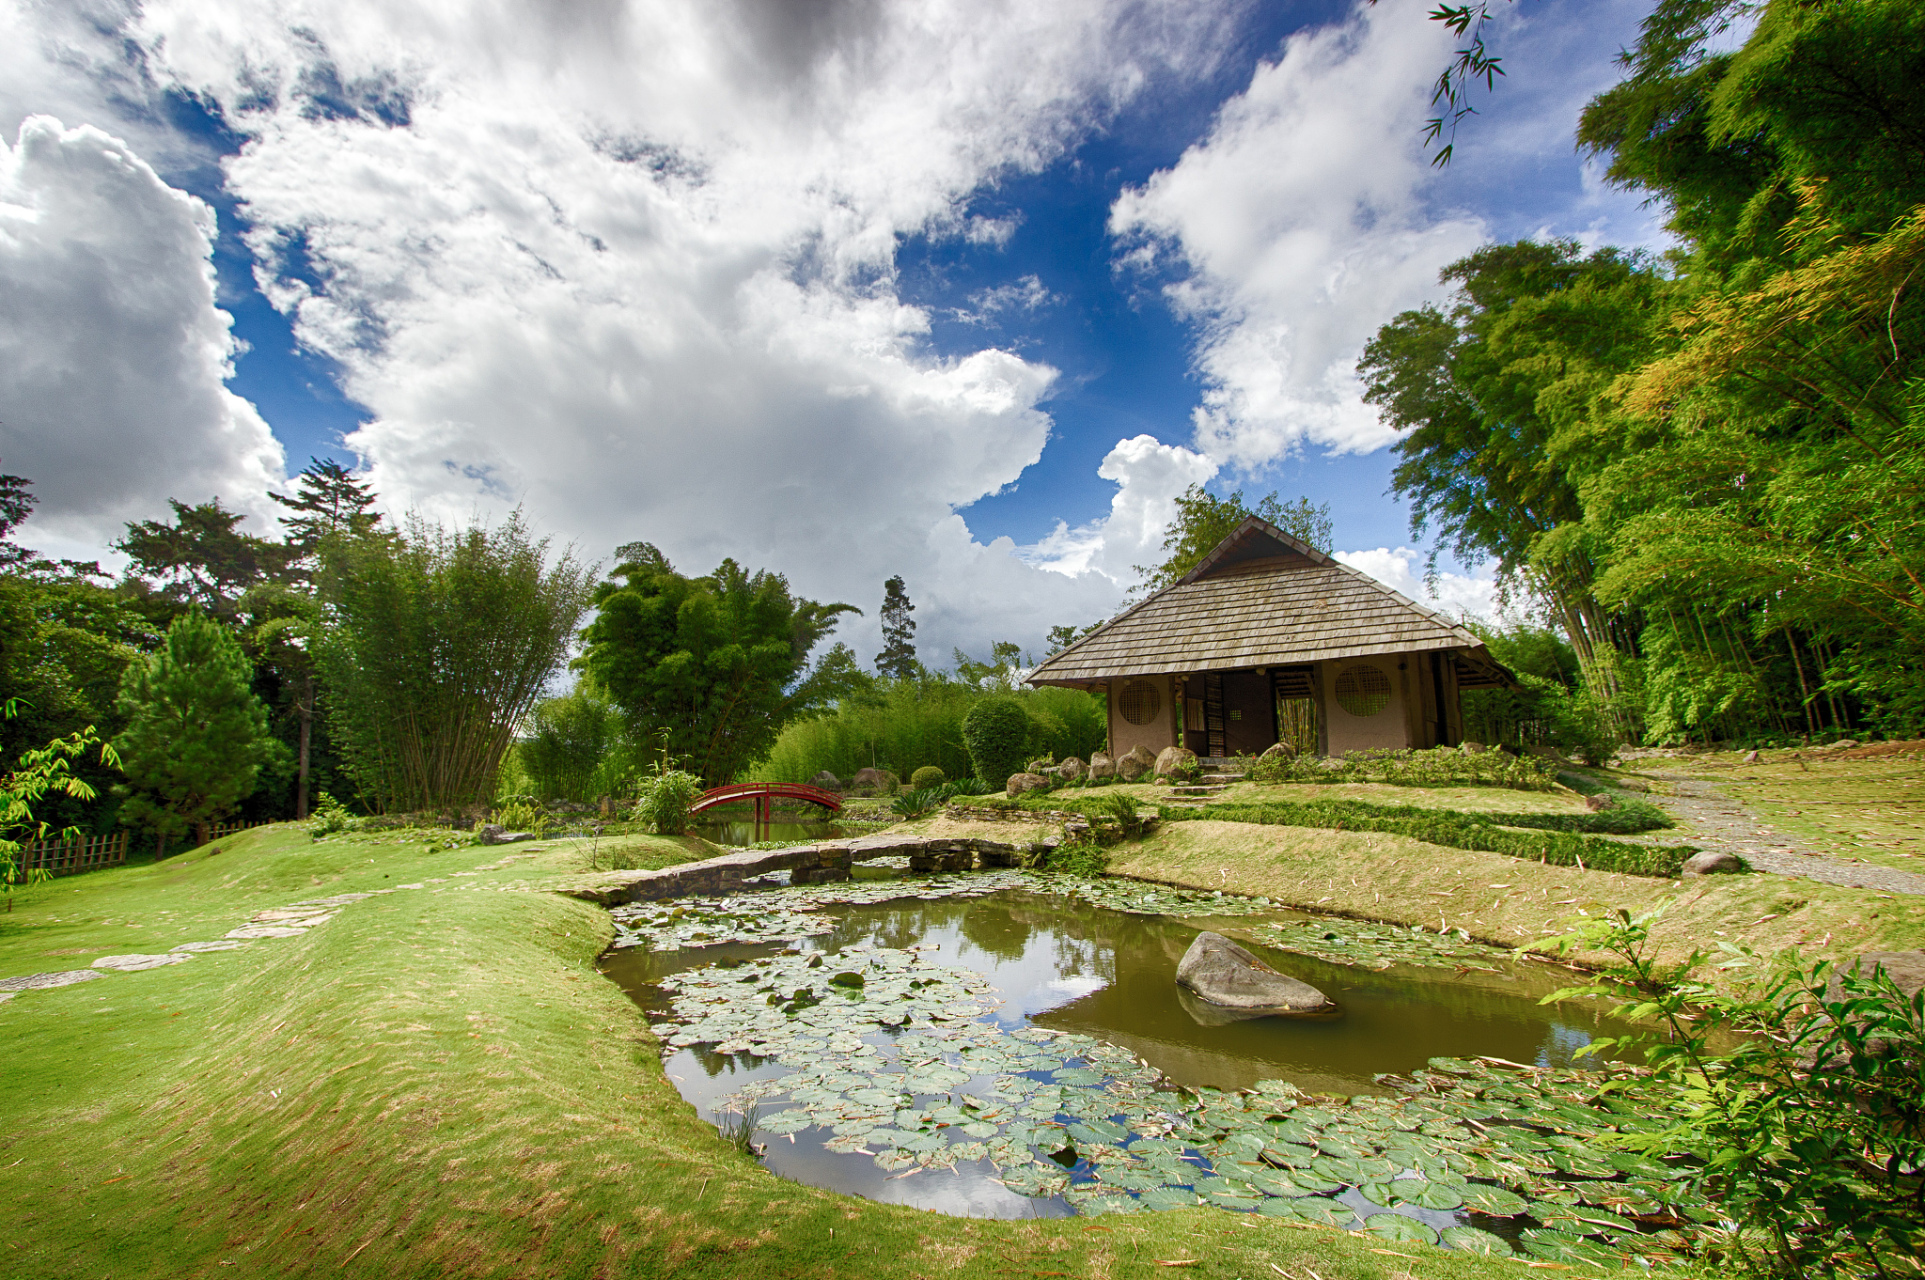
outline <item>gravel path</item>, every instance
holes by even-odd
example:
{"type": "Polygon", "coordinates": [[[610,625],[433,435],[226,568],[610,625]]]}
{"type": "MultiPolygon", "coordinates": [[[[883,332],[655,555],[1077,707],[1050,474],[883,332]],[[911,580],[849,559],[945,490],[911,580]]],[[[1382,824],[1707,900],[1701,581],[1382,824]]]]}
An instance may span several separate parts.
{"type": "Polygon", "coordinates": [[[1682,843],[1739,854],[1756,870],[1889,893],[1925,895],[1925,876],[1871,864],[1846,862],[1823,854],[1774,832],[1761,831],[1756,817],[1741,802],[1721,793],[1716,784],[1681,774],[1650,772],[1647,776],[1663,780],[1676,788],[1673,795],[1650,794],[1647,798],[1670,812],[1692,835],[1652,833],[1638,838],[1654,843],[1682,843]]]}

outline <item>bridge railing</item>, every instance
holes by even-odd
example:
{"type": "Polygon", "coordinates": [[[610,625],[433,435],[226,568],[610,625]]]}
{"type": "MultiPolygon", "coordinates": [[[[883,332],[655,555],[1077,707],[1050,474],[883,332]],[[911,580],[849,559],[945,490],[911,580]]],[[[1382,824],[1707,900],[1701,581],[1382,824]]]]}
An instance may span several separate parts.
{"type": "Polygon", "coordinates": [[[754,800],[760,814],[766,814],[770,803],[777,799],[799,800],[820,806],[833,812],[842,809],[842,797],[835,792],[805,784],[767,783],[730,784],[708,790],[689,807],[692,813],[726,803],[754,800]]]}

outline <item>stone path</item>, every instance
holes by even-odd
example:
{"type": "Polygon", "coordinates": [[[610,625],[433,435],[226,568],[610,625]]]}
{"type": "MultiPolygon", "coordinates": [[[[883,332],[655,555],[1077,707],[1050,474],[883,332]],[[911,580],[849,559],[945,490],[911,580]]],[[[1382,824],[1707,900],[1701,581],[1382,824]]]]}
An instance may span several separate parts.
{"type": "Polygon", "coordinates": [[[229,931],[224,939],[180,944],[166,953],[109,955],[96,959],[90,968],[26,975],[0,980],[0,1003],[12,998],[15,992],[55,988],[102,977],[107,972],[138,972],[186,962],[199,953],[238,949],[249,945],[248,939],[302,936],[307,930],[332,918],[342,906],[391,890],[383,889],[365,893],[347,893],[260,911],[247,924],[229,931]]]}
{"type": "Polygon", "coordinates": [[[1653,844],[1692,844],[1702,848],[1732,852],[1744,858],[1755,870],[1895,894],[1925,894],[1925,875],[1869,864],[1852,863],[1836,859],[1777,833],[1761,831],[1758,820],[1742,803],[1722,793],[1714,783],[1684,775],[1652,771],[1646,775],[1672,784],[1675,794],[1646,796],[1671,814],[1693,834],[1652,832],[1636,838],[1653,844]]]}

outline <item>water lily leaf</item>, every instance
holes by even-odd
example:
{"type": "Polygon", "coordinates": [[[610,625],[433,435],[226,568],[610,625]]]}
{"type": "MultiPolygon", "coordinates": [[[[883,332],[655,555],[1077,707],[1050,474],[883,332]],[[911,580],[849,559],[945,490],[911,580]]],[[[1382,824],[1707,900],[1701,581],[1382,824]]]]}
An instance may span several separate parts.
{"type": "Polygon", "coordinates": [[[1464,1203],[1458,1189],[1443,1183],[1415,1180],[1403,1180],[1392,1184],[1392,1189],[1402,1202],[1437,1211],[1456,1209],[1464,1203]]]}
{"type": "Polygon", "coordinates": [[[1346,1225],[1356,1216],[1349,1207],[1322,1197],[1265,1198],[1257,1207],[1257,1212],[1272,1216],[1278,1216],[1335,1227],[1346,1225]]]}
{"type": "Polygon", "coordinates": [[[919,1163],[914,1153],[892,1150],[876,1153],[873,1158],[874,1163],[885,1172],[896,1172],[919,1163]]]}
{"type": "Polygon", "coordinates": [[[1595,1255],[1582,1238],[1563,1232],[1545,1228],[1527,1228],[1521,1234],[1521,1242],[1525,1250],[1536,1257],[1559,1262],[1587,1262],[1595,1260],[1595,1255]]]}
{"type": "Polygon", "coordinates": [[[1197,1206],[1202,1202],[1193,1192],[1181,1187],[1164,1186],[1145,1191],[1139,1198],[1139,1203],[1148,1208],[1158,1210],[1170,1210],[1197,1206]]]}
{"type": "Polygon", "coordinates": [[[1344,1184],[1356,1184],[1365,1180],[1355,1161],[1321,1154],[1312,1162],[1311,1169],[1315,1173],[1344,1184]]]}
{"type": "Polygon", "coordinates": [[[1509,1217],[1524,1213],[1529,1206],[1523,1198],[1503,1188],[1479,1184],[1473,1184],[1461,1189],[1461,1196],[1464,1206],[1475,1212],[1496,1217],[1509,1217]]]}
{"type": "Polygon", "coordinates": [[[1398,1242],[1436,1244],[1438,1240],[1438,1231],[1418,1219],[1395,1212],[1373,1214],[1365,1220],[1365,1229],[1385,1239],[1398,1242]]]}
{"type": "Polygon", "coordinates": [[[778,1135],[794,1133],[812,1126],[815,1122],[806,1111],[786,1110],[758,1120],[758,1128],[765,1132],[778,1135]]]}
{"type": "Polygon", "coordinates": [[[1469,1226],[1454,1226],[1443,1229],[1440,1234],[1443,1242],[1446,1246],[1479,1255],[1501,1257],[1514,1256],[1514,1251],[1508,1242],[1493,1233],[1469,1226]]]}

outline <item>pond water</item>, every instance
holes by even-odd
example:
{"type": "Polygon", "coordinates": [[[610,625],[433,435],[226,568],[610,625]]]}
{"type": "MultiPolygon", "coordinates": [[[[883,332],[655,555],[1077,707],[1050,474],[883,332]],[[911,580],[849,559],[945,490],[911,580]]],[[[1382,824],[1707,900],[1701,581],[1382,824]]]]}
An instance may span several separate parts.
{"type": "Polygon", "coordinates": [[[802,818],[778,814],[778,820],[758,823],[750,812],[744,811],[738,818],[732,810],[710,810],[702,816],[722,812],[728,816],[689,824],[689,832],[717,845],[741,847],[763,842],[800,842],[838,838],[846,833],[835,821],[802,818]]]}
{"type": "Polygon", "coordinates": [[[1589,1250],[1649,1252],[1662,1228],[1685,1225],[1664,1195],[1672,1171],[1651,1161],[1606,1162],[1585,1149],[1599,1131],[1645,1123],[1622,1107],[1596,1101],[1598,1076],[1573,1064],[1600,1024],[1580,1006],[1538,1004],[1560,975],[1448,937],[1308,917],[1252,901],[1008,872],[928,880],[859,882],[620,909],[621,936],[603,969],[650,1013],[669,1047],[664,1065],[682,1096],[724,1130],[748,1123],[772,1171],[817,1186],[966,1216],[1023,1217],[1207,1205],[1368,1229],[1390,1238],[1568,1259],[1589,1250]],[[1174,986],[1176,962],[1203,927],[1232,934],[1277,968],[1318,986],[1343,1007],[1336,1020],[1230,1019],[1174,986]],[[1268,939],[1363,960],[1348,966],[1263,944],[1268,939]],[[1511,1079],[1478,1055],[1532,1068],[1511,1079]],[[1617,1209],[1588,1207],[1599,1198],[1606,1183],[1617,1209]]]}

